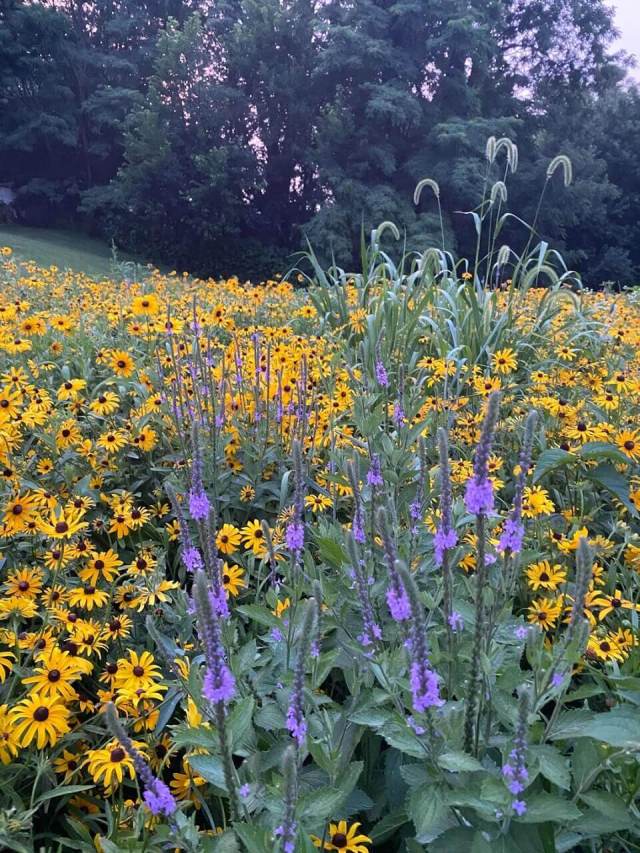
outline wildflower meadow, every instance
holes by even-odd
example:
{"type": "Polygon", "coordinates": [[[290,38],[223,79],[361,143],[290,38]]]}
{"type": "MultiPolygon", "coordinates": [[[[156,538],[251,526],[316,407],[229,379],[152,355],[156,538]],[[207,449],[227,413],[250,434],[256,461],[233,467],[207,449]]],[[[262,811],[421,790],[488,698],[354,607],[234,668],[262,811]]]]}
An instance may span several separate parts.
{"type": "MultiPolygon", "coordinates": [[[[640,850],[640,526],[640,292],[588,290],[547,244],[530,239],[519,255],[499,243],[505,184],[491,179],[477,217],[478,253],[459,261],[439,245],[404,253],[401,235],[389,221],[363,237],[359,272],[322,267],[311,247],[292,269],[259,285],[139,269],[135,277],[96,280],[78,271],[38,267],[4,247],[0,261],[0,844],[4,850],[23,851],[284,851],[536,853],[640,850]]],[[[515,146],[492,138],[487,146],[486,167],[515,168],[515,146]]],[[[415,198],[438,206],[440,187],[429,179],[418,184],[415,198]]],[[[572,178],[570,162],[556,157],[546,179],[572,178]]]]}

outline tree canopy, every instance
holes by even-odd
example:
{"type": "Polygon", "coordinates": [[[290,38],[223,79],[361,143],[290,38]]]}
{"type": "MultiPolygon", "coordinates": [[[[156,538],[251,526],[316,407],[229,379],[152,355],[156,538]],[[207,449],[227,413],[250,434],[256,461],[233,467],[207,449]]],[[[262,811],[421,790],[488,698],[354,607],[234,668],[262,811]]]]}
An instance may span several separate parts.
{"type": "Polygon", "coordinates": [[[447,244],[464,254],[474,238],[469,218],[461,214],[477,205],[485,174],[484,147],[488,135],[509,136],[520,148],[520,166],[510,186],[510,207],[531,222],[549,159],[562,151],[574,162],[575,183],[562,195],[551,184],[537,225],[541,237],[553,241],[589,283],[636,280],[640,274],[640,155],[633,143],[640,118],[640,94],[625,82],[625,56],[611,53],[615,35],[612,14],[604,0],[252,0],[43,0],[39,3],[6,0],[0,12],[0,184],[12,185],[18,219],[30,224],[73,225],[115,240],[118,245],[193,272],[267,275],[286,266],[288,256],[308,238],[320,253],[348,266],[357,254],[361,231],[389,219],[406,231],[408,246],[441,240],[437,211],[426,193],[417,207],[411,196],[417,180],[427,175],[439,181],[447,244]]]}

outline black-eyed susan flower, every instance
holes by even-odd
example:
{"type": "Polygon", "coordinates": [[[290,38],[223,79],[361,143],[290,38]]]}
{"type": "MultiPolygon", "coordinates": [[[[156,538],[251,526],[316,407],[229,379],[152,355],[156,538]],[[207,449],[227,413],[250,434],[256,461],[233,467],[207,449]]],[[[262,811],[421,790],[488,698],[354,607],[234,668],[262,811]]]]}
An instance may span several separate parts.
{"type": "Polygon", "coordinates": [[[229,565],[225,560],[222,570],[222,578],[223,586],[227,594],[227,597],[231,596],[235,597],[239,595],[241,591],[246,585],[244,578],[244,571],[240,566],[234,565],[229,565]]]}
{"type": "Polygon", "coordinates": [[[224,523],[218,532],[216,538],[216,546],[220,552],[227,555],[232,554],[240,547],[242,537],[240,531],[232,524],[224,523]]]}
{"type": "Polygon", "coordinates": [[[322,840],[316,836],[311,836],[311,840],[316,847],[331,851],[343,851],[343,853],[368,853],[368,845],[372,843],[371,839],[359,831],[361,824],[357,822],[349,826],[346,820],[341,820],[337,823],[330,823],[328,829],[327,836],[323,844],[322,840]]]}
{"type": "Polygon", "coordinates": [[[561,605],[558,601],[548,598],[543,598],[533,601],[528,610],[528,621],[544,630],[550,630],[554,628],[558,620],[561,610],[561,605]]]}
{"type": "Polygon", "coordinates": [[[28,747],[34,740],[38,749],[43,749],[46,745],[53,746],[61,736],[69,731],[69,711],[63,704],[55,699],[34,695],[25,698],[9,711],[9,716],[17,741],[21,747],[28,747]]]}
{"type": "Polygon", "coordinates": [[[47,517],[37,519],[37,530],[52,539],[69,539],[75,535],[88,527],[88,523],[82,519],[86,511],[67,507],[65,508],[52,509],[47,517]]]}
{"type": "Polygon", "coordinates": [[[528,585],[535,591],[541,588],[553,591],[566,582],[566,570],[559,564],[551,564],[546,559],[529,566],[526,571],[528,585]]]}
{"type": "MultiPolygon", "coordinates": [[[[132,759],[117,740],[112,740],[104,748],[89,750],[86,759],[86,767],[94,782],[103,785],[107,793],[111,793],[122,783],[126,776],[133,780],[135,776],[135,771],[132,759]]],[[[133,742],[138,751],[145,751],[145,745],[139,742],[133,742]]]]}

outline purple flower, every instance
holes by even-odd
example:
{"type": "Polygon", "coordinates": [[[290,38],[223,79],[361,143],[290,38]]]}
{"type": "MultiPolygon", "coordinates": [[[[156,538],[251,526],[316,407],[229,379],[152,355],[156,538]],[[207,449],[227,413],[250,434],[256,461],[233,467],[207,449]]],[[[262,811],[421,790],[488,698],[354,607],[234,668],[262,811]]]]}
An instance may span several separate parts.
{"type": "Polygon", "coordinates": [[[445,551],[456,546],[458,540],[456,532],[453,530],[446,531],[441,527],[436,530],[434,538],[435,561],[437,566],[442,567],[445,551]]]}
{"type": "Polygon", "coordinates": [[[500,552],[504,552],[508,550],[514,554],[521,552],[525,532],[523,524],[514,518],[508,518],[505,523],[503,531],[497,547],[500,552]]]}
{"type": "Polygon", "coordinates": [[[192,490],[189,495],[189,511],[192,518],[197,521],[202,521],[207,519],[210,512],[210,503],[205,491],[194,491],[192,490]]]}
{"type": "Polygon", "coordinates": [[[235,679],[233,675],[226,664],[223,661],[220,666],[208,668],[205,674],[203,685],[203,694],[211,703],[226,702],[231,700],[235,694],[235,679]]]}
{"type": "Polygon", "coordinates": [[[291,551],[299,553],[304,549],[304,524],[300,521],[292,521],[287,527],[285,535],[285,540],[287,548],[291,551]]]}
{"type": "Polygon", "coordinates": [[[226,593],[223,586],[221,586],[216,590],[210,590],[209,595],[212,608],[215,614],[223,618],[228,618],[230,614],[226,593]]]}
{"type": "Polygon", "coordinates": [[[389,386],[388,375],[385,366],[381,360],[377,360],[375,366],[375,370],[376,380],[379,386],[385,388],[389,386]]]}
{"type": "Polygon", "coordinates": [[[514,811],[520,816],[527,812],[527,808],[526,803],[522,800],[515,799],[511,804],[514,811]]]}
{"type": "Polygon", "coordinates": [[[384,481],[381,474],[381,469],[379,457],[374,454],[371,459],[371,462],[369,470],[367,474],[367,483],[373,487],[384,485],[384,481]]]}
{"type": "Polygon", "coordinates": [[[440,706],[444,703],[439,694],[439,679],[437,674],[427,666],[426,661],[414,661],[411,666],[410,683],[413,696],[413,706],[416,712],[424,712],[428,707],[440,706]]]}
{"type": "Polygon", "coordinates": [[[190,546],[181,548],[181,558],[187,570],[192,573],[203,568],[203,562],[199,551],[196,546],[190,545],[190,546]]]}
{"type": "Polygon", "coordinates": [[[421,735],[425,733],[426,729],[422,726],[417,723],[413,717],[410,714],[407,718],[407,722],[409,725],[417,735],[421,735]]]}
{"type": "Polygon", "coordinates": [[[468,511],[476,515],[483,514],[490,514],[494,508],[494,502],[493,483],[488,479],[482,479],[479,481],[473,476],[467,483],[465,493],[465,504],[468,511]]]}
{"type": "Polygon", "coordinates": [[[360,544],[363,544],[366,540],[363,522],[361,516],[361,512],[356,511],[352,523],[352,533],[354,540],[360,544]]]}
{"type": "Polygon", "coordinates": [[[387,589],[386,598],[389,609],[393,619],[398,622],[401,622],[409,619],[411,614],[411,606],[406,592],[402,586],[397,587],[391,586],[387,589]]]}
{"type": "Polygon", "coordinates": [[[405,414],[404,410],[400,401],[396,401],[394,404],[393,413],[393,420],[396,426],[400,426],[405,420],[405,414]]]}
{"type": "Polygon", "coordinates": [[[560,673],[554,673],[551,680],[551,685],[555,688],[561,686],[564,680],[564,676],[560,673]]]}
{"type": "Polygon", "coordinates": [[[162,781],[158,779],[154,779],[152,784],[146,788],[143,798],[146,805],[153,815],[163,814],[167,816],[171,815],[176,811],[177,805],[175,800],[166,784],[162,781]]]}
{"type": "Polygon", "coordinates": [[[460,613],[454,610],[448,618],[449,625],[451,629],[454,633],[460,631],[464,629],[464,622],[463,618],[460,613]]]}
{"type": "Polygon", "coordinates": [[[529,634],[529,630],[528,626],[523,625],[517,627],[514,632],[516,639],[521,640],[525,640],[529,634]]]}
{"type": "Polygon", "coordinates": [[[307,731],[307,725],[302,714],[302,709],[292,702],[288,709],[286,722],[287,728],[298,743],[298,746],[302,746],[305,740],[307,731]]]}
{"type": "Polygon", "coordinates": [[[244,799],[245,799],[249,796],[250,792],[250,786],[248,783],[244,783],[239,789],[239,795],[244,799]]]}
{"type": "Polygon", "coordinates": [[[271,637],[274,642],[279,642],[283,640],[283,635],[279,628],[275,627],[271,629],[271,637]]]}

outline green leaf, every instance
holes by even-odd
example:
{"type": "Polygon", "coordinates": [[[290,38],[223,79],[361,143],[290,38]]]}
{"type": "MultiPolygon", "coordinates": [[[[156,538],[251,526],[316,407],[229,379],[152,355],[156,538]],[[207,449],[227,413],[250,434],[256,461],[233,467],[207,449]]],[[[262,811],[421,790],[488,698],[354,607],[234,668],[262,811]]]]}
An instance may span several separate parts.
{"type": "Polygon", "coordinates": [[[444,769],[453,772],[475,772],[485,770],[478,760],[464,752],[460,751],[455,751],[441,755],[437,760],[438,765],[444,769]]]}
{"type": "Polygon", "coordinates": [[[592,471],[587,472],[587,477],[602,488],[610,492],[621,501],[633,516],[639,515],[635,506],[629,498],[629,481],[609,463],[601,463],[592,471]]]}
{"type": "Polygon", "coordinates": [[[561,755],[552,745],[535,745],[530,747],[531,754],[537,758],[540,771],[542,775],[552,783],[565,790],[570,790],[571,777],[568,760],[561,755]]]}
{"type": "Polygon", "coordinates": [[[395,835],[398,829],[406,824],[408,820],[407,814],[402,809],[391,813],[387,815],[381,820],[367,833],[372,840],[374,844],[378,844],[395,835]]]}
{"type": "Polygon", "coordinates": [[[271,833],[262,827],[242,823],[234,824],[235,831],[243,845],[243,849],[248,853],[271,853],[273,846],[271,833]]]}
{"type": "Polygon", "coordinates": [[[227,723],[232,745],[232,749],[239,745],[251,726],[253,713],[255,706],[255,700],[251,697],[246,697],[236,704],[229,713],[227,719],[227,723]]]}
{"type": "Polygon", "coordinates": [[[538,459],[533,476],[533,483],[536,483],[553,470],[576,461],[575,455],[558,448],[552,448],[543,452],[538,459]]]}
{"type": "Polygon", "coordinates": [[[408,813],[416,829],[416,838],[421,843],[429,843],[457,823],[446,803],[440,788],[432,784],[425,784],[413,792],[409,798],[408,805],[408,813]]]}
{"type": "Polygon", "coordinates": [[[582,459],[589,460],[594,460],[609,459],[618,462],[628,464],[630,459],[616,446],[605,442],[589,442],[582,446],[578,452],[578,456],[582,459]]]}
{"type": "Polygon", "coordinates": [[[189,757],[189,764],[196,773],[221,790],[226,792],[226,786],[222,761],[219,757],[215,756],[195,755],[189,757]]]}
{"type": "Polygon", "coordinates": [[[344,550],[340,544],[334,540],[328,537],[318,537],[317,542],[320,556],[323,561],[336,568],[339,568],[347,562],[347,556],[344,550]]]}
{"type": "Polygon", "coordinates": [[[260,605],[249,605],[240,605],[235,608],[235,612],[249,617],[251,620],[268,627],[282,627],[281,620],[274,616],[268,608],[260,605]]]}
{"type": "Polygon", "coordinates": [[[633,709],[622,707],[617,707],[608,712],[597,713],[582,709],[572,710],[560,715],[549,736],[549,740],[571,740],[585,737],[617,747],[635,750],[640,749],[640,715],[633,709]]]}
{"type": "Polygon", "coordinates": [[[309,818],[326,821],[332,819],[344,801],[354,789],[364,766],[363,762],[355,762],[350,765],[342,775],[338,785],[318,788],[306,794],[299,799],[298,806],[299,813],[302,819],[309,818]]]}
{"type": "Polygon", "coordinates": [[[619,797],[605,791],[597,791],[593,790],[580,794],[580,799],[588,805],[612,820],[619,827],[624,825],[629,822],[633,822],[633,816],[619,797]]]}
{"type": "Polygon", "coordinates": [[[61,797],[85,791],[95,787],[94,785],[85,785],[77,784],[79,785],[58,786],[47,791],[39,795],[36,801],[36,805],[61,797]]]}
{"type": "Polygon", "coordinates": [[[521,817],[514,817],[515,821],[523,823],[534,823],[555,822],[564,824],[581,817],[581,811],[570,800],[545,792],[541,792],[527,797],[527,811],[521,817]]]}

